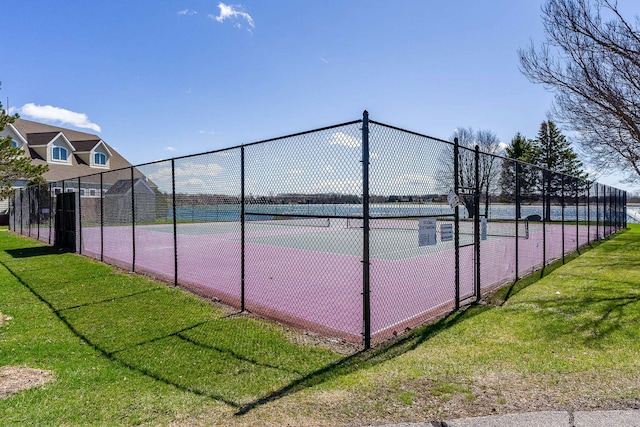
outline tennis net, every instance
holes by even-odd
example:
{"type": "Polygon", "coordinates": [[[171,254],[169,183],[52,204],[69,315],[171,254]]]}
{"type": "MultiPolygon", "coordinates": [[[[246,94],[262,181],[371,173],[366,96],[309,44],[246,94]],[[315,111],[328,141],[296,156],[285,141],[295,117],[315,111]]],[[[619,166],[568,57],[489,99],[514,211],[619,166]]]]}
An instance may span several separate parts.
{"type": "MultiPolygon", "coordinates": [[[[486,220],[482,219],[479,232],[481,236],[510,237],[529,238],[529,222],[526,220],[486,220]]],[[[419,227],[419,217],[413,218],[371,218],[369,221],[369,228],[375,230],[401,230],[418,231],[419,227]]],[[[459,220],[459,235],[474,235],[474,224],[473,220],[459,220]]],[[[439,234],[443,225],[455,226],[453,217],[436,217],[436,230],[439,234]]],[[[347,228],[363,228],[363,218],[347,218],[347,228]]]]}

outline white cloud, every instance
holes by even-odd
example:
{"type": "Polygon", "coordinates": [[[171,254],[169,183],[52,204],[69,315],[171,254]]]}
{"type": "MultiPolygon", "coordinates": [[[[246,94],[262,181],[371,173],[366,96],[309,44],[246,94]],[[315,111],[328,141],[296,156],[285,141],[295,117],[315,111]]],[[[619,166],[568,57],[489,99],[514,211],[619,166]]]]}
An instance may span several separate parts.
{"type": "Polygon", "coordinates": [[[177,14],[183,16],[192,16],[197,14],[197,11],[192,10],[188,9],[183,9],[185,10],[178,11],[177,14]]]}
{"type": "Polygon", "coordinates": [[[348,147],[361,147],[361,142],[359,139],[341,132],[336,132],[331,135],[329,145],[342,145],[348,147]]]}
{"type": "Polygon", "coordinates": [[[165,151],[169,151],[173,152],[177,151],[177,149],[171,146],[169,146],[164,148],[165,151]]]}
{"type": "Polygon", "coordinates": [[[22,116],[26,116],[33,119],[54,122],[64,125],[71,125],[78,128],[83,128],[90,129],[96,132],[101,132],[100,126],[90,121],[85,113],[79,113],[49,105],[42,106],[29,103],[24,105],[16,111],[22,116]]]}
{"type": "MultiPolygon", "coordinates": [[[[237,9],[243,7],[241,6],[228,5],[221,2],[217,5],[220,10],[220,14],[216,16],[212,14],[209,15],[210,18],[222,23],[226,20],[235,20],[235,21],[244,19],[251,28],[255,28],[254,19],[247,13],[237,9]]],[[[240,29],[243,26],[239,23],[237,21],[234,25],[235,27],[240,29]]]]}
{"type": "Polygon", "coordinates": [[[328,64],[329,62],[329,60],[325,58],[320,58],[321,62],[326,63],[324,64],[328,64]]]}
{"type": "Polygon", "coordinates": [[[211,135],[215,134],[215,131],[209,131],[201,130],[197,133],[204,135],[211,135]]]}

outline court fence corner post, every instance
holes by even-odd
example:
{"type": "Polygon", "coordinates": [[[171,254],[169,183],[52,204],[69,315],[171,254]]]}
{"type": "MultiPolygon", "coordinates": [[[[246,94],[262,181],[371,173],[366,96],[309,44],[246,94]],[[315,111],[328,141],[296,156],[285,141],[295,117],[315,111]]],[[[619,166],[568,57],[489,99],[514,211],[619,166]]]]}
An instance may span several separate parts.
{"type": "Polygon", "coordinates": [[[363,269],[363,344],[365,349],[371,348],[371,324],[370,301],[370,270],[369,247],[369,235],[370,231],[369,216],[369,120],[368,111],[363,111],[362,132],[362,165],[363,187],[363,253],[362,255],[363,269]]]}
{"type": "Polygon", "coordinates": [[[475,288],[476,302],[480,301],[481,297],[481,270],[480,247],[480,201],[481,195],[479,167],[480,156],[479,151],[479,146],[475,145],[475,178],[474,201],[474,239],[475,261],[475,288]]]}
{"type": "MultiPolygon", "coordinates": [[[[454,209],[454,229],[455,265],[455,280],[454,284],[455,288],[455,310],[460,309],[460,247],[459,224],[459,207],[457,203],[454,209]]],[[[454,141],[453,174],[454,186],[453,190],[455,195],[459,195],[459,140],[455,136],[454,141]]]]}

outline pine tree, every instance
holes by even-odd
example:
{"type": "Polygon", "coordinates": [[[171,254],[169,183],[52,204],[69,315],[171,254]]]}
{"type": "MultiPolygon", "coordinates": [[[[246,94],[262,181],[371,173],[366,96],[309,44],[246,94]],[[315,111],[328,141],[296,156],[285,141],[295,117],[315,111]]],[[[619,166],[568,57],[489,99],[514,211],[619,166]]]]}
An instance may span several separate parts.
{"type": "Polygon", "coordinates": [[[587,178],[587,174],[583,170],[583,165],[571,147],[570,143],[551,120],[542,122],[537,139],[533,141],[533,163],[542,169],[542,177],[538,181],[538,190],[545,195],[545,220],[549,221],[551,217],[551,198],[560,196],[568,189],[574,192],[580,189],[570,187],[574,183],[587,178]],[[577,177],[579,180],[572,179],[577,177]]]}
{"type": "Polygon", "coordinates": [[[533,191],[533,180],[531,168],[522,167],[521,162],[528,163],[533,162],[535,150],[532,141],[523,136],[518,132],[505,149],[507,159],[503,160],[503,166],[500,179],[503,201],[516,204],[516,217],[521,218],[521,202],[530,198],[533,191]],[[518,177],[519,197],[516,199],[516,172],[518,177]]]}

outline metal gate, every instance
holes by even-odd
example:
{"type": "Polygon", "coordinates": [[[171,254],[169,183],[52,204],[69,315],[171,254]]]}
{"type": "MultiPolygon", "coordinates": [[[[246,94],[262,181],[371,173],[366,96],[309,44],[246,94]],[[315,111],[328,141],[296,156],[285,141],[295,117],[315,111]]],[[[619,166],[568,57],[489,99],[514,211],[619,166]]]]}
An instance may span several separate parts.
{"type": "Polygon", "coordinates": [[[77,209],[77,201],[75,192],[60,193],[56,197],[55,230],[55,246],[67,251],[75,252],[77,247],[77,222],[78,218],[76,213],[77,209]]]}

